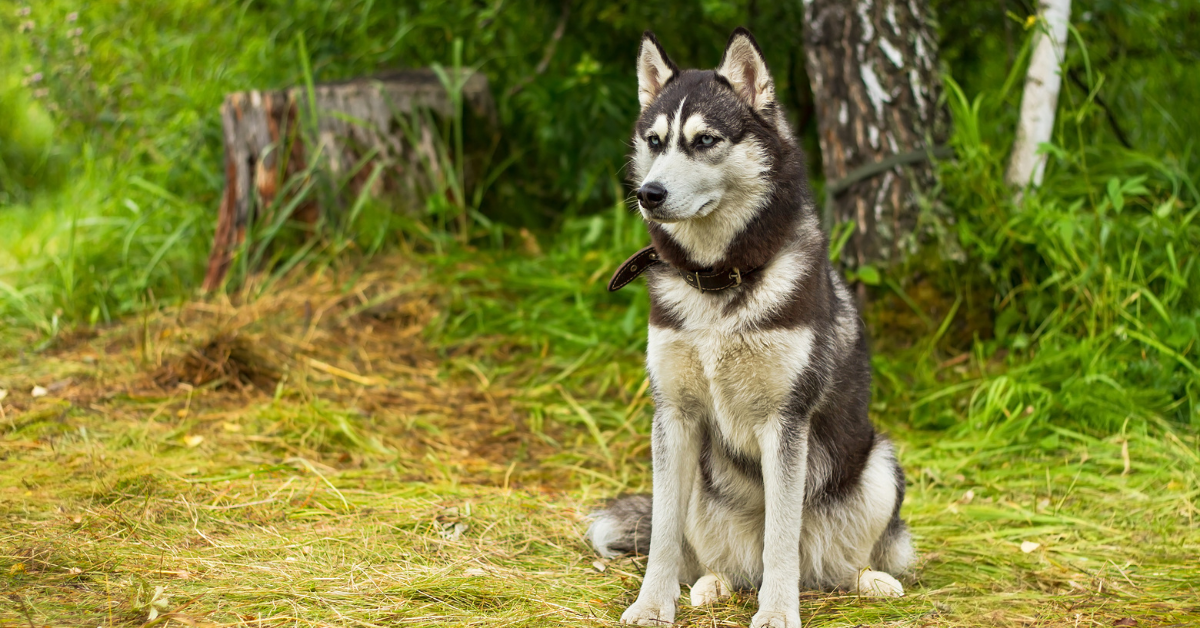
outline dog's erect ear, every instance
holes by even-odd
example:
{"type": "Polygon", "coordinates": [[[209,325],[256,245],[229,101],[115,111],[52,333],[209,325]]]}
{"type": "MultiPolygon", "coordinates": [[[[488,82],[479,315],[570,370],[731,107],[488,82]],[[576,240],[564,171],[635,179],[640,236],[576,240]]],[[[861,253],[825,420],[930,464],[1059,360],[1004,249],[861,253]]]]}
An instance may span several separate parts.
{"type": "Polygon", "coordinates": [[[775,93],[773,81],[763,55],[751,33],[744,28],[738,27],[731,36],[716,73],[728,80],[740,98],[751,107],[760,111],[775,101],[775,93]]]}
{"type": "Polygon", "coordinates": [[[678,69],[665,53],[654,35],[649,31],[645,31],[641,43],[637,62],[638,94],[640,103],[643,110],[657,97],[667,82],[678,73],[678,69]]]}

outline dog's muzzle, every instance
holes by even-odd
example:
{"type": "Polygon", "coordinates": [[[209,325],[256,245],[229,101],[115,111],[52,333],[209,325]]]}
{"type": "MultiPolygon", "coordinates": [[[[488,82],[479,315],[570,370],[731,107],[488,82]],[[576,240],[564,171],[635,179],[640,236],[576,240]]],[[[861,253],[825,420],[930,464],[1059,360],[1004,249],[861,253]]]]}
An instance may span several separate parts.
{"type": "Polygon", "coordinates": [[[664,203],[667,196],[667,190],[660,184],[656,182],[651,182],[641,186],[637,191],[636,195],[642,207],[648,210],[654,209],[660,206],[664,203]]]}

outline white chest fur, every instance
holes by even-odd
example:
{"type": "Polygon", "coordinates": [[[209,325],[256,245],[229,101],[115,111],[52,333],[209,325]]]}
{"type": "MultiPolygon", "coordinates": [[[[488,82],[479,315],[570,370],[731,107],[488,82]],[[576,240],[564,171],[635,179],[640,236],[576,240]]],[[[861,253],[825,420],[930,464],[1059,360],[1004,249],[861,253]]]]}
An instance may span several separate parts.
{"type": "Polygon", "coordinates": [[[717,425],[728,442],[739,450],[749,454],[759,454],[757,430],[769,419],[778,416],[789,397],[797,378],[810,361],[814,335],[810,328],[726,333],[722,329],[694,330],[676,330],[650,327],[647,354],[648,369],[656,384],[660,402],[668,404],[680,412],[684,420],[711,420],[717,425]]]}
{"type": "Polygon", "coordinates": [[[788,398],[799,375],[810,363],[814,331],[808,327],[762,330],[758,323],[790,298],[799,278],[810,268],[799,249],[784,252],[758,272],[762,272],[757,288],[736,308],[725,308],[737,296],[733,291],[702,293],[689,286],[679,276],[662,272],[653,278],[655,299],[683,323],[680,329],[649,327],[646,365],[656,385],[660,402],[670,404],[687,420],[710,420],[717,424],[728,442],[745,453],[758,454],[757,429],[772,416],[778,415],[788,398]]]}

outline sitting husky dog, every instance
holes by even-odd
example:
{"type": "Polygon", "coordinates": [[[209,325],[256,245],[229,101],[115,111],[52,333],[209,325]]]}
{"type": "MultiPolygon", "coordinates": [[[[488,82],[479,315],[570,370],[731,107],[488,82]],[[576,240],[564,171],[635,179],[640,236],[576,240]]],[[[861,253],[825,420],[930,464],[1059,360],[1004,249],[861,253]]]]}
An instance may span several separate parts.
{"type": "Polygon", "coordinates": [[[634,135],[633,171],[638,201],[653,242],[619,268],[608,288],[615,291],[645,271],[650,294],[647,366],[656,407],[652,430],[653,494],[619,498],[594,515],[588,534],[598,553],[607,557],[649,550],[648,564],[638,599],[621,617],[623,624],[664,625],[674,621],[681,583],[691,583],[692,604],[715,602],[733,589],[758,587],[760,606],[751,627],[800,628],[799,590],[843,588],[873,595],[902,596],[898,575],[914,558],[909,533],[899,514],[906,485],[891,442],[874,430],[868,418],[870,367],[863,326],[845,284],[828,261],[827,248],[807,185],[803,157],[779,107],[769,70],[750,32],[735,30],[716,71],[678,70],[649,31],[643,36],[637,66],[641,112],[634,135]]]}

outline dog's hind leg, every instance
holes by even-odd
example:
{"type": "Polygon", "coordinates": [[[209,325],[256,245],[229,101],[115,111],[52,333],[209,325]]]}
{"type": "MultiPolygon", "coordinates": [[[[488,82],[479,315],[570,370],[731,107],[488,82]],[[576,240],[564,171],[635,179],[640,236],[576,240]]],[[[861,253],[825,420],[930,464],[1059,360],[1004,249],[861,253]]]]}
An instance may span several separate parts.
{"type": "Polygon", "coordinates": [[[858,576],[856,583],[855,590],[858,594],[869,597],[902,597],[904,593],[902,584],[892,576],[886,572],[869,569],[865,569],[858,576]]]}
{"type": "MultiPolygon", "coordinates": [[[[896,494],[892,515],[884,530],[875,543],[870,556],[870,564],[872,569],[896,576],[906,571],[914,559],[914,552],[911,536],[905,523],[900,517],[900,511],[905,495],[904,472],[892,453],[891,466],[896,494]]],[[[885,587],[873,586],[868,588],[881,591],[885,588],[899,591],[898,595],[903,595],[902,586],[893,578],[889,577],[894,586],[885,587]]],[[[858,589],[863,590],[862,574],[859,576],[858,589]]]]}
{"type": "Polygon", "coordinates": [[[890,475],[895,487],[895,497],[891,517],[875,543],[870,554],[870,568],[860,571],[855,581],[854,590],[861,595],[873,597],[899,597],[904,595],[903,585],[894,577],[906,571],[914,557],[911,536],[900,514],[905,492],[905,484],[903,470],[895,459],[892,447],[882,445],[886,441],[879,440],[876,446],[889,457],[887,468],[873,467],[864,475],[890,475]]]}
{"type": "Polygon", "coordinates": [[[908,569],[914,558],[911,536],[906,525],[897,512],[892,518],[871,551],[870,563],[872,568],[894,575],[899,575],[908,569]]]}
{"type": "Polygon", "coordinates": [[[870,567],[859,572],[852,589],[861,595],[871,597],[900,597],[904,595],[903,585],[893,576],[899,575],[905,571],[913,559],[913,552],[910,535],[904,522],[900,519],[898,507],[883,532],[876,542],[870,555],[870,567]]]}
{"type": "Polygon", "coordinates": [[[904,595],[903,585],[893,576],[903,573],[913,560],[913,551],[910,535],[905,524],[897,512],[889,522],[883,533],[877,541],[871,553],[871,569],[862,571],[858,576],[855,589],[861,595],[876,597],[899,597],[904,595]]]}
{"type": "Polygon", "coordinates": [[[690,598],[692,606],[702,606],[715,603],[731,596],[730,586],[716,574],[710,571],[691,585],[690,598]]]}

